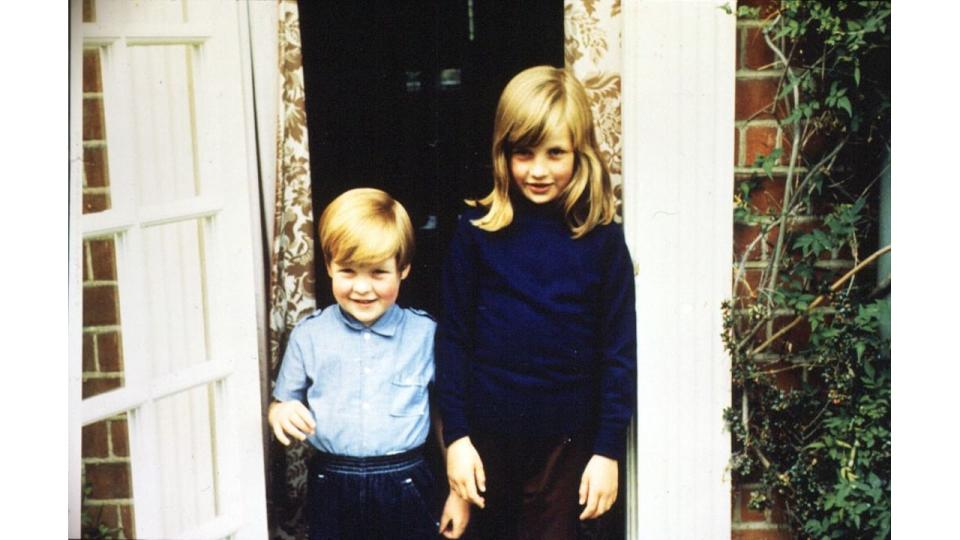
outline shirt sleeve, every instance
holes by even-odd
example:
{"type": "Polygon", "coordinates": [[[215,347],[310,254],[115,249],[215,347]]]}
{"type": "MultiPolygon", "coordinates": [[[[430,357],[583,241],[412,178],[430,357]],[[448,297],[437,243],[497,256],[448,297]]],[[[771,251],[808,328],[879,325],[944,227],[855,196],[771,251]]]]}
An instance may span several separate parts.
{"type": "Polygon", "coordinates": [[[302,402],[306,400],[307,392],[311,382],[307,374],[303,350],[304,344],[302,342],[305,338],[300,326],[296,326],[291,333],[276,381],[272,395],[277,401],[286,401],[297,400],[302,402]]]}
{"type": "Polygon", "coordinates": [[[470,433],[465,410],[465,380],[472,354],[476,303],[476,268],[470,240],[472,226],[465,214],[458,225],[442,270],[441,279],[441,308],[436,337],[436,363],[437,399],[443,426],[443,441],[446,446],[470,433]]]}
{"type": "Polygon", "coordinates": [[[637,354],[635,288],[633,266],[621,226],[613,224],[610,237],[607,242],[601,298],[601,362],[600,385],[601,397],[597,435],[594,444],[594,453],[619,460],[624,457],[626,432],[635,408],[635,397],[637,354]]]}

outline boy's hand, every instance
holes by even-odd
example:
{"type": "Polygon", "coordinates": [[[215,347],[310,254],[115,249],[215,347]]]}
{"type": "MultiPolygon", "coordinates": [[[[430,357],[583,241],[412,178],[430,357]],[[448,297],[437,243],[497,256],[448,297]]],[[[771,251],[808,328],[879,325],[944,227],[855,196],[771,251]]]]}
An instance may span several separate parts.
{"type": "Polygon", "coordinates": [[[293,400],[282,402],[275,402],[270,405],[268,413],[268,420],[276,437],[284,446],[288,446],[291,442],[285,434],[288,434],[300,441],[305,440],[308,435],[314,432],[316,425],[309,411],[300,401],[293,400]]]}
{"type": "Polygon", "coordinates": [[[579,505],[586,505],[579,517],[580,520],[594,519],[599,517],[608,511],[617,499],[618,487],[618,462],[605,456],[593,455],[583,473],[579,490],[579,505]]]}
{"type": "Polygon", "coordinates": [[[440,523],[440,532],[444,537],[454,539],[459,538],[465,530],[470,518],[470,502],[461,498],[451,490],[445,503],[440,523]]]}
{"type": "Polygon", "coordinates": [[[447,463],[447,474],[451,490],[461,498],[483,508],[485,504],[484,499],[478,494],[478,487],[480,492],[485,492],[485,475],[482,462],[469,437],[463,437],[453,442],[448,448],[446,457],[447,463]]]}

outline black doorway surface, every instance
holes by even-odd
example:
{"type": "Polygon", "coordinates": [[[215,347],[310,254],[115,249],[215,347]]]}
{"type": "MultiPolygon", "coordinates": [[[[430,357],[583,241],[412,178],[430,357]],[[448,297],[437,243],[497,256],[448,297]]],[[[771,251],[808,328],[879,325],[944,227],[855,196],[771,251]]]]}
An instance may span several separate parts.
{"type": "MultiPolygon", "coordinates": [[[[339,194],[354,187],[377,187],[390,193],[406,207],[416,227],[417,250],[411,274],[402,287],[398,303],[436,313],[439,307],[437,284],[443,257],[464,198],[486,195],[491,186],[489,148],[495,104],[505,83],[520,70],[537,64],[563,65],[563,1],[542,2],[493,0],[327,1],[301,0],[299,4],[315,217],[339,194]]],[[[318,307],[334,302],[318,248],[318,307]]]]}

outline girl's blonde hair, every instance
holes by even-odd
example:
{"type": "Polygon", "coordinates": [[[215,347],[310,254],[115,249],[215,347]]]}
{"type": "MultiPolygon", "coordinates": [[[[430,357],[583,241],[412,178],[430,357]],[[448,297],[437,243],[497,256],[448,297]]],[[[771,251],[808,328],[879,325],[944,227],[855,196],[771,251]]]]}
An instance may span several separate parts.
{"type": "Polygon", "coordinates": [[[564,218],[575,239],[583,236],[599,224],[609,224],[616,214],[616,201],[606,164],[600,158],[589,101],[583,87],[570,71],[549,66],[536,66],[522,71],[508,83],[502,93],[496,110],[492,148],[494,188],[485,198],[466,201],[471,205],[480,205],[489,209],[485,215],[471,222],[476,226],[486,231],[497,231],[509,225],[513,218],[513,209],[509,197],[512,181],[510,171],[510,155],[514,148],[537,146],[548,135],[560,129],[569,129],[575,158],[573,177],[556,201],[562,206],[564,218]]]}
{"type": "Polygon", "coordinates": [[[412,262],[414,247],[414,232],[409,216],[402,205],[385,192],[372,188],[356,188],[343,193],[327,206],[321,216],[318,226],[322,253],[327,266],[334,262],[341,264],[373,264],[395,256],[398,271],[406,267],[412,262]]]}

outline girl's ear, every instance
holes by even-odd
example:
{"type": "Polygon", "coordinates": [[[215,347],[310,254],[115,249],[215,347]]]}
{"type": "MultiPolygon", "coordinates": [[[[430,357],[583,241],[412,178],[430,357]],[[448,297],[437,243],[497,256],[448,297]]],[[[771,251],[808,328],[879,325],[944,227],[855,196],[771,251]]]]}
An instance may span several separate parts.
{"type": "Polygon", "coordinates": [[[406,278],[409,273],[411,266],[412,265],[408,264],[401,270],[400,275],[400,279],[403,280],[406,278]]]}

